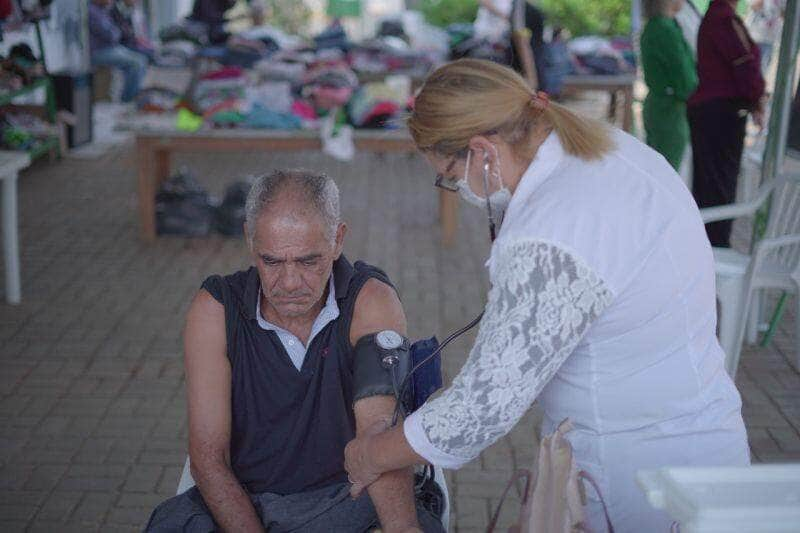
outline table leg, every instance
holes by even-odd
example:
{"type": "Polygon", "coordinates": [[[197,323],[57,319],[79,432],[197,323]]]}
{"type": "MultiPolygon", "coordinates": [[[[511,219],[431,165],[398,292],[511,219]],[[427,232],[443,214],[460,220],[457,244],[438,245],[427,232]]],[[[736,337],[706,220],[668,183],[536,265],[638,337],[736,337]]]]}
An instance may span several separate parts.
{"type": "Polygon", "coordinates": [[[169,178],[171,169],[171,152],[166,149],[155,150],[155,161],[156,166],[155,170],[156,182],[156,186],[160,186],[162,184],[169,178]]]}
{"type": "Polygon", "coordinates": [[[456,194],[443,190],[439,190],[439,211],[442,243],[446,246],[452,246],[457,228],[458,216],[458,198],[456,194]]]}
{"type": "Polygon", "coordinates": [[[145,140],[138,139],[136,145],[138,171],[138,197],[140,216],[140,227],[142,239],[146,242],[153,242],[156,237],[155,202],[156,186],[156,180],[154,164],[156,156],[153,152],[151,143],[145,140]]]}
{"type": "Polygon", "coordinates": [[[623,110],[623,130],[629,133],[633,133],[633,98],[633,86],[629,86],[624,89],[624,96],[625,100],[623,110]]]}
{"type": "Polygon", "coordinates": [[[17,203],[17,181],[18,173],[14,173],[3,178],[3,211],[2,215],[3,221],[3,234],[5,265],[6,269],[5,277],[6,299],[9,304],[19,304],[21,300],[21,290],[19,256],[17,203]]]}
{"type": "Polygon", "coordinates": [[[612,124],[616,124],[617,108],[618,99],[616,90],[609,91],[610,101],[609,99],[608,118],[612,124]]]}

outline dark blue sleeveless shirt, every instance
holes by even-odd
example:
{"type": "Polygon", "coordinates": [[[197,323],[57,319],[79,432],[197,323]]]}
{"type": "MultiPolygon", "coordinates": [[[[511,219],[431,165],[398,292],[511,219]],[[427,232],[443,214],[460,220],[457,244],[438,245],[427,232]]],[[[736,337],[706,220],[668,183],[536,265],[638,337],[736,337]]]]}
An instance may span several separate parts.
{"type": "Polygon", "coordinates": [[[231,395],[232,421],[230,447],[231,467],[238,480],[251,493],[291,494],[347,481],[347,475],[343,467],[345,445],[356,435],[353,409],[352,350],[349,335],[355,302],[360,290],[368,279],[375,278],[388,284],[389,280],[381,270],[361,262],[352,265],[342,256],[333,264],[333,278],[339,317],[326,325],[310,344],[300,371],[294,365],[275,332],[261,329],[255,316],[260,284],[256,267],[224,277],[211,275],[201,286],[225,307],[228,358],[231,365],[231,395]]]}

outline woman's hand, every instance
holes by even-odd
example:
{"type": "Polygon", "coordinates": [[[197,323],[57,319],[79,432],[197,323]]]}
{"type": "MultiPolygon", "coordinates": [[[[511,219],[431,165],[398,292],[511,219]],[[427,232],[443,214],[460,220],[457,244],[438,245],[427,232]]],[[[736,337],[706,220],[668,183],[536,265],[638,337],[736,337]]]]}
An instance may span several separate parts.
{"type": "Polygon", "coordinates": [[[352,485],[350,492],[353,498],[358,497],[364,489],[377,480],[382,473],[375,464],[375,458],[371,456],[372,443],[374,436],[384,431],[390,427],[391,419],[385,419],[377,422],[365,430],[362,435],[349,442],[345,449],[345,468],[348,473],[348,478],[352,485]]]}

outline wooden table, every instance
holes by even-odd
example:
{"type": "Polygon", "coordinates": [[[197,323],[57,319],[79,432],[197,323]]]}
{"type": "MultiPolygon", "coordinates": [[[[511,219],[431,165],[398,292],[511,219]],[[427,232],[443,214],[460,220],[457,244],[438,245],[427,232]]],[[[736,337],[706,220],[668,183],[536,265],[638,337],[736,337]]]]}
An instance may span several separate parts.
{"type": "MultiPolygon", "coordinates": [[[[140,124],[128,128],[135,133],[138,170],[138,200],[140,213],[141,235],[146,242],[153,242],[156,238],[156,221],[155,196],[160,186],[170,175],[172,154],[176,152],[221,152],[321,150],[321,141],[317,131],[298,130],[292,131],[238,129],[202,130],[194,133],[177,131],[155,125],[140,124]]],[[[415,152],[413,143],[406,130],[354,130],[354,141],[357,150],[379,153],[396,152],[415,152]]],[[[442,240],[445,245],[451,244],[455,236],[458,212],[458,197],[454,194],[440,189],[439,203],[442,240]]]]}
{"type": "Polygon", "coordinates": [[[620,95],[624,98],[622,122],[622,128],[628,132],[632,132],[633,122],[633,88],[636,78],[635,74],[622,74],[618,75],[569,75],[564,78],[563,90],[568,91],[581,91],[592,90],[609,92],[611,96],[608,118],[614,123],[616,117],[617,100],[620,95]]]}
{"type": "Polygon", "coordinates": [[[25,151],[0,151],[0,179],[3,183],[2,215],[5,268],[5,277],[6,299],[9,304],[18,304],[21,300],[21,290],[18,233],[17,184],[19,171],[31,164],[31,156],[25,151]]]}

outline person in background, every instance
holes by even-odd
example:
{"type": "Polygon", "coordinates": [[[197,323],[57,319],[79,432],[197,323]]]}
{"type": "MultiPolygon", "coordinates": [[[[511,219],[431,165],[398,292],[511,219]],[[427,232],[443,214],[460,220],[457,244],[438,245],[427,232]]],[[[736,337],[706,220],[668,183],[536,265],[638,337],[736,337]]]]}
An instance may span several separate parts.
{"type": "Polygon", "coordinates": [[[782,20],[785,7],[785,0],[754,0],[750,5],[750,12],[747,18],[747,26],[754,41],[758,45],[761,56],[761,67],[762,75],[765,75],[770,65],[775,42],[779,42],[782,29],[782,20]]]}
{"type": "Polygon", "coordinates": [[[545,45],[544,38],[545,16],[542,10],[533,4],[532,0],[514,0],[510,18],[510,23],[513,34],[512,38],[513,55],[512,66],[515,70],[521,73],[527,78],[531,77],[524,64],[527,51],[520,49],[528,43],[534,65],[537,84],[536,88],[549,92],[545,68],[545,45]],[[517,34],[523,35],[524,39],[513,38],[517,34]]]}
{"type": "Polygon", "coordinates": [[[643,117],[647,144],[663,155],[675,170],[679,170],[690,135],[685,103],[696,88],[698,83],[695,62],[692,51],[684,38],[682,31],[674,17],[684,5],[684,0],[645,0],[643,7],[647,22],[640,38],[641,60],[648,91],[643,108],[643,117]]]}
{"type": "Polygon", "coordinates": [[[147,70],[148,59],[145,55],[125,47],[122,43],[122,31],[112,18],[111,11],[112,0],[91,0],[89,7],[89,22],[91,61],[93,66],[106,66],[121,70],[124,76],[124,85],[121,100],[127,102],[131,101],[139,91],[147,70]]]}
{"type": "Polygon", "coordinates": [[[512,6],[512,0],[481,0],[474,24],[474,36],[478,38],[484,38],[494,42],[500,41],[504,38],[510,27],[509,22],[512,6]]]}
{"type": "Polygon", "coordinates": [[[391,379],[382,378],[377,337],[383,334],[401,341],[406,329],[405,315],[396,291],[383,271],[362,262],[350,263],[342,253],[347,227],[340,217],[338,186],[326,175],[302,170],[278,170],[256,179],[245,203],[245,237],[254,265],[245,271],[206,278],[189,308],[184,333],[190,467],[196,486],[158,505],[145,529],[148,533],[265,532],[342,533],[368,531],[379,525],[387,533],[413,532],[444,533],[441,521],[414,498],[413,472],[407,469],[385,475],[362,498],[351,499],[343,455],[346,443],[392,413],[395,403],[391,379]]]}
{"type": "MultiPolygon", "coordinates": [[[[760,55],[758,47],[751,38],[744,24],[735,12],[736,0],[713,0],[700,25],[697,44],[699,86],[688,102],[688,115],[693,153],[693,193],[699,207],[710,207],[734,202],[748,114],[752,114],[754,121],[759,127],[763,127],[765,82],[760,69],[760,55]]],[[[728,220],[706,224],[706,230],[712,246],[729,247],[732,222],[728,220]]]]}
{"type": "Polygon", "coordinates": [[[121,38],[120,42],[123,46],[147,56],[151,63],[154,58],[155,50],[152,44],[147,37],[144,22],[137,12],[137,8],[138,0],[117,0],[111,9],[111,16],[121,31],[121,38]]]}
{"type": "MultiPolygon", "coordinates": [[[[237,0],[194,0],[192,11],[187,19],[204,24],[207,30],[209,43],[213,45],[224,45],[232,35],[224,28],[228,21],[224,15],[236,5],[237,0]]],[[[253,25],[257,26],[263,24],[265,7],[263,0],[248,0],[249,14],[253,25]]]]}
{"type": "MultiPolygon", "coordinates": [[[[635,480],[637,470],[667,466],[745,465],[750,463],[739,393],[724,367],[724,354],[717,340],[713,257],[696,204],[678,175],[662,157],[632,136],[579,115],[537,93],[515,71],[492,62],[464,59],[442,66],[428,76],[416,98],[407,126],[414,142],[437,174],[433,184],[455,192],[488,215],[493,243],[486,265],[491,286],[477,336],[464,366],[447,389],[386,432],[360,435],[345,448],[345,464],[356,494],[385,471],[425,462],[456,469],[477,458],[480,452],[510,432],[536,399],[545,411],[541,434],[548,435],[567,417],[575,424],[568,434],[577,467],[590,473],[604,497],[613,530],[619,533],[667,532],[672,521],[665,512],[651,507],[635,480]]],[[[591,487],[587,487],[586,530],[607,531],[602,507],[591,487]]]]}

